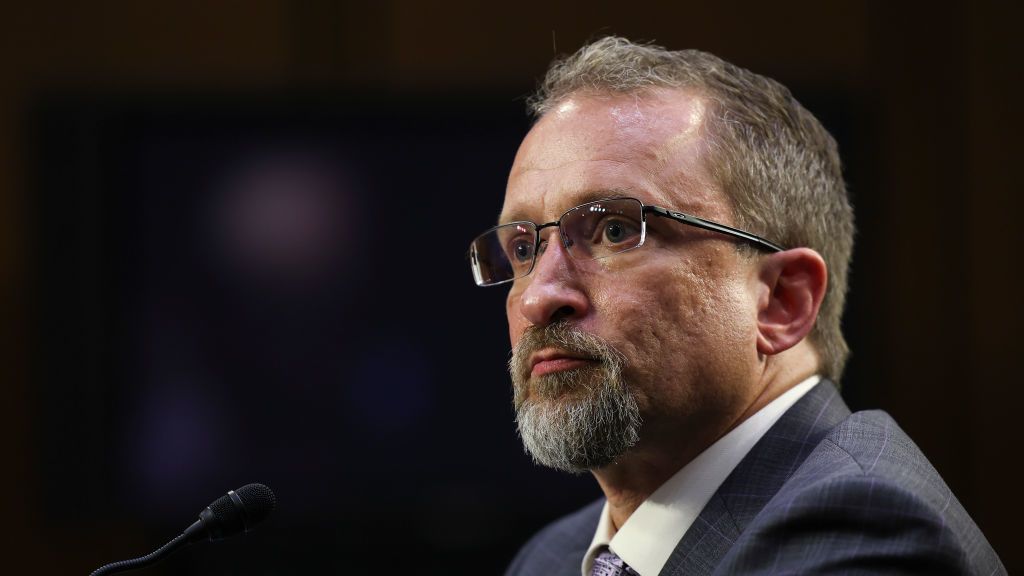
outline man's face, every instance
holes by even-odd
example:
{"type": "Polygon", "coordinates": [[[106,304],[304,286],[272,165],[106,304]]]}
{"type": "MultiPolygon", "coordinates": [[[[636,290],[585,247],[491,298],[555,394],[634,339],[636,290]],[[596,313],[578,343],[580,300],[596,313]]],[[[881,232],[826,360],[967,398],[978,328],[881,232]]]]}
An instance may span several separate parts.
{"type": "MultiPolygon", "coordinates": [[[[511,364],[520,431],[529,449],[540,462],[564,469],[602,468],[627,452],[662,451],[676,443],[706,444],[728,429],[750,401],[750,387],[757,364],[756,335],[756,274],[752,263],[728,238],[653,216],[647,220],[647,237],[643,247],[599,260],[580,261],[570,258],[553,228],[542,231],[542,239],[550,239],[531,274],[514,282],[507,298],[508,324],[515,355],[511,364]],[[548,462],[536,452],[561,442],[562,462],[548,462]],[[579,443],[616,444],[590,453],[580,450],[579,443]],[[589,409],[617,402],[606,414],[589,409]]],[[[728,224],[733,221],[728,201],[708,173],[703,158],[705,101],[680,91],[664,90],[610,97],[571,96],[546,114],[532,129],[520,147],[510,175],[501,221],[529,220],[540,223],[556,220],[565,210],[591,200],[622,195],[728,224]]]]}

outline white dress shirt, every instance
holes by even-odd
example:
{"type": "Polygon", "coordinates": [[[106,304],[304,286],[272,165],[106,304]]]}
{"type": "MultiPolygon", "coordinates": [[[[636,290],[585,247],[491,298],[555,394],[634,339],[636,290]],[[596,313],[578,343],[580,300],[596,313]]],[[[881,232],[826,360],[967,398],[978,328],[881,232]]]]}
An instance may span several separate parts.
{"type": "Polygon", "coordinates": [[[794,404],[820,381],[820,376],[814,375],[788,390],[719,439],[677,472],[645,500],[616,532],[612,524],[608,502],[604,505],[596,531],[581,567],[582,575],[588,576],[594,560],[602,546],[607,546],[641,576],[655,576],[660,572],[678,543],[715,492],[739,463],[775,422],[794,404]]]}

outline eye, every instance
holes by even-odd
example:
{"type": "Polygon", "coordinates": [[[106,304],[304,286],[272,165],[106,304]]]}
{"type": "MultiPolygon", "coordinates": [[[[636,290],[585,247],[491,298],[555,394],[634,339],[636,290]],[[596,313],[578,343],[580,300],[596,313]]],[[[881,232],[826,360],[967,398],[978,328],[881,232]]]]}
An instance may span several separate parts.
{"type": "Polygon", "coordinates": [[[511,243],[509,253],[511,258],[516,262],[521,263],[529,262],[533,257],[534,251],[533,242],[524,238],[516,238],[511,243]]]}
{"type": "Polygon", "coordinates": [[[625,230],[620,222],[612,221],[605,225],[604,232],[605,238],[612,243],[617,243],[622,241],[625,237],[625,230]]]}
{"type": "Polygon", "coordinates": [[[639,227],[634,224],[621,219],[608,219],[602,226],[602,231],[603,239],[609,243],[614,244],[618,244],[629,240],[636,237],[639,233],[639,227]]]}

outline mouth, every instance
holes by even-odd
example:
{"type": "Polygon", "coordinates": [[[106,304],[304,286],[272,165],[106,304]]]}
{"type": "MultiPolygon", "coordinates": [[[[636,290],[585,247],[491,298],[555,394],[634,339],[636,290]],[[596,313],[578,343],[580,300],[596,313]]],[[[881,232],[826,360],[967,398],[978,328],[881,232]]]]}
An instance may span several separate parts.
{"type": "Polygon", "coordinates": [[[550,349],[545,349],[531,355],[529,363],[531,368],[530,377],[536,377],[557,372],[575,369],[594,364],[599,361],[595,358],[581,356],[566,351],[550,349]]]}

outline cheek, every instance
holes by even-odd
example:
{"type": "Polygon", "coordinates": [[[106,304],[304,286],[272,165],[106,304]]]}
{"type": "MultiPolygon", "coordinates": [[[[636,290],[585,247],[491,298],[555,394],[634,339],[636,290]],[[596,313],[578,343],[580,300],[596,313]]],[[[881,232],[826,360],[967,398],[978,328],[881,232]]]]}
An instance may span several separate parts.
{"type": "Polygon", "coordinates": [[[658,282],[649,282],[637,277],[627,285],[606,292],[595,303],[598,310],[604,312],[601,324],[615,345],[629,360],[630,367],[635,376],[647,381],[658,378],[660,374],[671,371],[680,358],[680,350],[684,349],[688,336],[686,328],[688,311],[692,309],[691,297],[681,287],[677,278],[666,279],[663,273],[658,282]]]}
{"type": "Polygon", "coordinates": [[[709,276],[704,268],[696,269],[713,263],[686,262],[673,267],[668,274],[663,268],[651,279],[638,277],[629,286],[621,286],[619,291],[605,294],[602,303],[619,348],[629,359],[633,376],[666,393],[672,390],[683,396],[695,393],[691,386],[717,379],[730,369],[722,363],[734,360],[738,346],[745,346],[750,337],[745,314],[745,294],[726,277],[709,276]],[[690,386],[678,386],[674,383],[690,383],[690,386]]]}
{"type": "Polygon", "coordinates": [[[686,313],[690,308],[685,294],[677,290],[666,290],[666,284],[657,284],[657,290],[637,290],[635,284],[604,298],[602,309],[608,311],[601,323],[609,340],[627,359],[625,378],[630,382],[638,403],[645,414],[652,416],[677,406],[690,404],[691,387],[683,384],[694,380],[695,366],[693,355],[697,348],[686,328],[686,313]]]}

